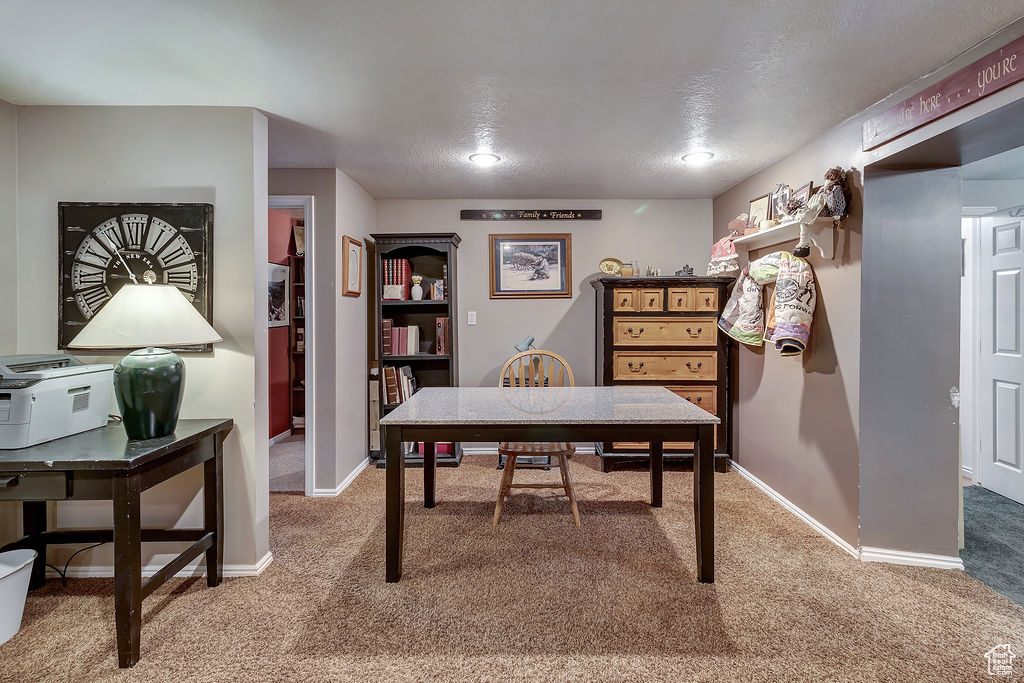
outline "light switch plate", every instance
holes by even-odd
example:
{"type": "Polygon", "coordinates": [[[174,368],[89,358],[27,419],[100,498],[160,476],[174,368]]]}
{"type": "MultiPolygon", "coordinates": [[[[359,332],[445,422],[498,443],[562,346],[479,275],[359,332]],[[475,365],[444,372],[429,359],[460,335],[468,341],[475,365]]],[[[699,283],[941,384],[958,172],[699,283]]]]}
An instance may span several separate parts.
{"type": "Polygon", "coordinates": [[[477,311],[468,311],[467,324],[474,327],[477,323],[477,311]]]}

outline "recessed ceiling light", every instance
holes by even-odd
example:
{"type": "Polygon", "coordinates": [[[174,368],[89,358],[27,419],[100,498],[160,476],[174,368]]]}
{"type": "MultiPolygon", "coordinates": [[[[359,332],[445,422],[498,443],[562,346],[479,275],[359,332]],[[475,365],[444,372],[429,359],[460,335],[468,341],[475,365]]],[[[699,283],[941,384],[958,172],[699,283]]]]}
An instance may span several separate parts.
{"type": "Polygon", "coordinates": [[[695,151],[683,155],[682,160],[686,163],[693,165],[699,165],[708,163],[714,157],[713,153],[706,151],[695,151]]]}
{"type": "Polygon", "coordinates": [[[500,158],[498,155],[490,153],[476,153],[469,156],[470,161],[482,167],[489,167],[499,162],[500,158]]]}

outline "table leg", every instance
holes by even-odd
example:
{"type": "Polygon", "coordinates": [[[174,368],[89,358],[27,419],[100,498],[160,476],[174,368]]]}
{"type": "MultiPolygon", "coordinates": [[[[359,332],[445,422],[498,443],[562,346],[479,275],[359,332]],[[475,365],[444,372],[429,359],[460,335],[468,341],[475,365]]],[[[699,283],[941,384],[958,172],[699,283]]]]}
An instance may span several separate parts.
{"type": "Polygon", "coordinates": [[[205,552],[206,562],[207,581],[209,587],[216,587],[222,582],[223,568],[224,529],[223,520],[223,443],[225,436],[222,432],[214,435],[214,457],[204,462],[204,532],[214,533],[214,544],[205,552]]]}
{"type": "Polygon", "coordinates": [[[142,594],[141,539],[140,505],[141,479],[139,475],[122,475],[115,477],[113,485],[115,610],[116,635],[119,665],[123,669],[137,664],[140,654],[142,594]]]}
{"type": "Polygon", "coordinates": [[[714,425],[702,425],[698,425],[698,438],[695,451],[694,464],[694,499],[696,550],[698,580],[703,583],[714,583],[714,577],[714,425]]]}
{"type": "Polygon", "coordinates": [[[40,535],[47,530],[46,509],[46,501],[24,501],[23,506],[23,532],[30,542],[30,547],[38,552],[31,571],[29,589],[35,589],[43,587],[45,583],[46,544],[40,535]]]}
{"type": "Polygon", "coordinates": [[[424,476],[424,508],[435,508],[436,462],[436,444],[424,442],[423,466],[424,476]]]}
{"type": "Polygon", "coordinates": [[[663,456],[663,443],[660,441],[652,441],[649,445],[650,475],[651,483],[651,507],[662,507],[663,501],[663,469],[664,465],[663,456]]]}
{"type": "Polygon", "coordinates": [[[384,432],[386,467],[386,582],[398,582],[402,574],[402,559],[404,528],[404,479],[405,467],[401,428],[397,426],[382,427],[384,432]]]}

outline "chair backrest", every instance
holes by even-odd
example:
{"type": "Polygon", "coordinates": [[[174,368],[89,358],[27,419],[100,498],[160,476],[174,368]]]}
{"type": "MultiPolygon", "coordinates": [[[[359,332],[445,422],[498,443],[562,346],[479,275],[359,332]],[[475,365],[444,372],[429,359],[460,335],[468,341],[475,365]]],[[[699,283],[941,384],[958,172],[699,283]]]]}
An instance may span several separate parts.
{"type": "Polygon", "coordinates": [[[516,387],[539,387],[574,386],[574,378],[572,370],[564,358],[553,352],[542,350],[529,350],[515,355],[506,362],[499,376],[499,387],[505,386],[516,387]]]}

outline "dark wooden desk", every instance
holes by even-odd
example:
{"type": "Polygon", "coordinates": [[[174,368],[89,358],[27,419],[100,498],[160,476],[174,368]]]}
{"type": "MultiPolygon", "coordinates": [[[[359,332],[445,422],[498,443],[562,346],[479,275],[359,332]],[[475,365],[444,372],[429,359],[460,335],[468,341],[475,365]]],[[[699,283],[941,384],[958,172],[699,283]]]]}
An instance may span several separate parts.
{"type": "Polygon", "coordinates": [[[694,442],[694,496],[697,579],[704,583],[714,582],[714,428],[720,419],[662,387],[605,386],[597,387],[507,388],[455,387],[421,389],[381,421],[386,452],[386,582],[397,582],[401,579],[404,530],[404,441],[423,441],[424,507],[431,508],[435,505],[436,443],[450,441],[544,441],[645,441],[650,443],[651,506],[661,508],[663,497],[663,442],[694,442]]]}
{"type": "Polygon", "coordinates": [[[234,422],[229,419],[179,421],[174,435],[145,441],[129,441],[120,423],[23,449],[0,451],[0,500],[23,500],[25,537],[0,549],[34,548],[39,554],[32,570],[30,587],[37,588],[45,584],[45,557],[47,544],[114,542],[115,617],[119,667],[132,667],[140,658],[142,600],[197,557],[205,553],[208,585],[212,587],[221,584],[223,549],[223,474],[222,443],[234,422]],[[204,468],[204,524],[202,529],[142,529],[140,518],[141,492],[201,463],[204,468]],[[47,500],[113,500],[114,529],[46,530],[46,504],[47,500]],[[153,575],[147,582],[142,579],[141,542],[192,542],[191,546],[153,575]]]}

